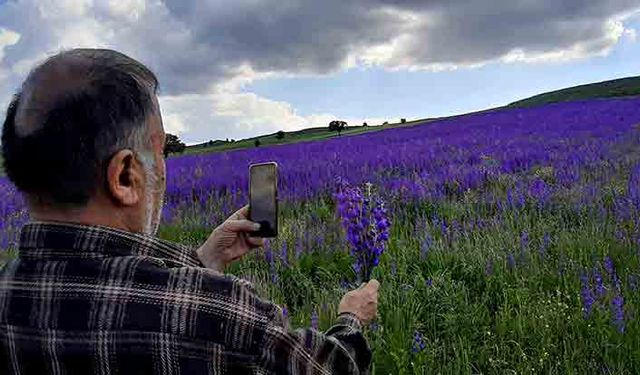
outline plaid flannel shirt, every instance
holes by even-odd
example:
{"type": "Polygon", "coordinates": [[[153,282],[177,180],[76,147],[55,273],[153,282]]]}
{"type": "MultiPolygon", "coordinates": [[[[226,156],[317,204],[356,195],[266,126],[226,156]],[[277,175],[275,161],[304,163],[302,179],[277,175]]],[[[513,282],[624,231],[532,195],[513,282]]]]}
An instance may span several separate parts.
{"type": "Polygon", "coordinates": [[[18,258],[7,263],[0,272],[0,373],[9,374],[292,374],[367,373],[372,356],[356,317],[349,314],[339,316],[331,329],[325,333],[310,329],[290,330],[279,307],[258,297],[249,282],[202,267],[192,250],[151,237],[103,227],[55,223],[29,223],[22,230],[18,258]]]}

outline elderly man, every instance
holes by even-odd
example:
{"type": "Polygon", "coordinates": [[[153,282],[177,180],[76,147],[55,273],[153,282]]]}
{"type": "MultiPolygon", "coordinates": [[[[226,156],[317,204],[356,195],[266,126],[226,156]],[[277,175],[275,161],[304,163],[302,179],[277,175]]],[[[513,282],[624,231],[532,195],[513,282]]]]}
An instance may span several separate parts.
{"type": "Polygon", "coordinates": [[[157,81],[153,73],[140,63],[120,53],[103,49],[75,49],[54,55],[31,72],[9,106],[2,134],[2,150],[6,173],[28,201],[32,221],[22,229],[18,257],[0,270],[0,373],[7,374],[292,374],[367,373],[372,356],[360,327],[376,315],[378,283],[374,280],[343,296],[335,324],[326,334],[312,329],[290,330],[279,307],[258,297],[248,282],[222,273],[227,265],[263,242],[246,234],[258,225],[246,219],[247,208],[241,209],[216,229],[199,249],[193,250],[154,238],[159,223],[165,185],[164,134],[156,93],[157,81]]]}

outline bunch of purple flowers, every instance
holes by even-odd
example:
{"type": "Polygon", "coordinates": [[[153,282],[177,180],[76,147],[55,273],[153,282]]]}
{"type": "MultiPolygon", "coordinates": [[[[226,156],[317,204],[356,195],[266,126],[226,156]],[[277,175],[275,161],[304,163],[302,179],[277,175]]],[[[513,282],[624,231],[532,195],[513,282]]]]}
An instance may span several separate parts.
{"type": "Polygon", "coordinates": [[[604,307],[607,299],[610,299],[611,315],[612,323],[620,333],[625,333],[625,304],[624,297],[622,293],[621,282],[617,274],[613,260],[608,255],[603,260],[602,265],[610,279],[610,288],[606,287],[600,270],[601,265],[598,261],[590,274],[585,271],[582,272],[580,277],[581,283],[581,293],[584,315],[585,319],[589,319],[593,311],[594,307],[604,307]],[[606,289],[609,289],[609,294],[606,289]]]}
{"type": "Polygon", "coordinates": [[[337,203],[338,214],[341,219],[342,225],[346,232],[346,236],[351,246],[351,252],[354,258],[353,267],[360,281],[369,279],[374,268],[379,264],[379,260],[386,247],[389,237],[389,231],[391,224],[388,218],[384,202],[373,193],[372,184],[366,183],[364,192],[358,187],[352,186],[342,178],[337,178],[337,191],[335,195],[337,203]]]}

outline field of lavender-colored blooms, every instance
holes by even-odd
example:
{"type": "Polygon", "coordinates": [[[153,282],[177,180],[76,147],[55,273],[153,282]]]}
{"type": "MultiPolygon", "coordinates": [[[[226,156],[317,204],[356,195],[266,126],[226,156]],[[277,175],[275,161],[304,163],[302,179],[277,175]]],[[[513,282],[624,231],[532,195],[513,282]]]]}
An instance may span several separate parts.
{"type": "MultiPolygon", "coordinates": [[[[361,255],[367,253],[366,268],[381,282],[380,317],[365,329],[374,351],[373,373],[500,373],[635,373],[640,365],[640,246],[640,98],[627,98],[571,102],[524,109],[506,109],[437,121],[428,124],[320,141],[169,159],[166,202],[160,237],[194,245],[202,242],[216,224],[247,202],[248,167],[251,163],[275,160],[280,164],[281,236],[232,267],[231,272],[251,280],[262,294],[282,305],[293,327],[328,328],[344,292],[355,285],[362,270],[361,255]]],[[[26,219],[23,202],[4,179],[0,183],[0,249],[13,249],[18,228],[26,219]]]]}

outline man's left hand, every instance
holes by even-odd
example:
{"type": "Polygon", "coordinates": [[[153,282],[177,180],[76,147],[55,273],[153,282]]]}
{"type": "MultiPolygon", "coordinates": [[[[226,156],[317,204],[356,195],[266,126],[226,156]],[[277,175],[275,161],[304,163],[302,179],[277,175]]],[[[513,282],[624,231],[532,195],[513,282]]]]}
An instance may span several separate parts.
{"type": "Polygon", "coordinates": [[[252,249],[263,246],[264,242],[264,238],[250,237],[249,233],[259,229],[259,224],[248,220],[248,215],[249,207],[245,206],[235,213],[213,231],[207,240],[196,252],[199,259],[206,267],[221,272],[231,263],[240,258],[252,249]]]}

